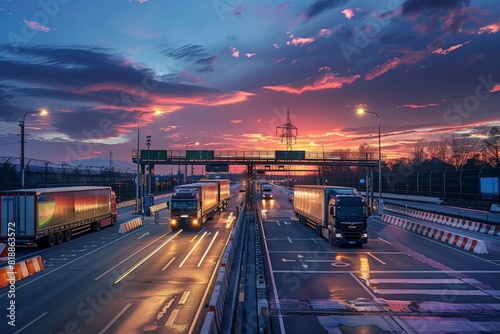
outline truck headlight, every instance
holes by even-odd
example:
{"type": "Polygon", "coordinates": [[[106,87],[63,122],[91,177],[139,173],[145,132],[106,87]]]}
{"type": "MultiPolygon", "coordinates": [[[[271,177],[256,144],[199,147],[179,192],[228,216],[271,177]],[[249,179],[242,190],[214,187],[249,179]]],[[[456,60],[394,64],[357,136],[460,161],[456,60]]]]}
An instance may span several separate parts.
{"type": "Polygon", "coordinates": [[[335,236],[337,238],[342,238],[343,237],[341,233],[336,233],[335,236]]]}
{"type": "Polygon", "coordinates": [[[368,234],[367,233],[363,233],[361,236],[361,238],[368,238],[368,234]]]}
{"type": "Polygon", "coordinates": [[[171,225],[176,225],[177,223],[178,222],[174,219],[171,219],[170,222],[171,225]]]}
{"type": "Polygon", "coordinates": [[[192,225],[198,225],[198,219],[193,219],[192,223],[194,224],[192,225]]]}

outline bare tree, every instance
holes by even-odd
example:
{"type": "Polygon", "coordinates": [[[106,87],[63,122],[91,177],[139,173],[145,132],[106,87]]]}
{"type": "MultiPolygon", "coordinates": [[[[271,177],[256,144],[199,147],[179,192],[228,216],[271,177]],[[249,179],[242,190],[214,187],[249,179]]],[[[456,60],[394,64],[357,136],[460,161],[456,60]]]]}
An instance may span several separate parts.
{"type": "Polygon", "coordinates": [[[413,149],[413,163],[416,164],[423,163],[421,162],[425,161],[427,155],[425,151],[425,144],[424,139],[418,139],[418,140],[414,142],[413,149]]]}
{"type": "Polygon", "coordinates": [[[500,129],[495,125],[490,131],[487,138],[483,140],[483,144],[484,144],[487,150],[487,154],[489,162],[496,167],[500,167],[500,159],[499,155],[500,147],[500,129]]]}
{"type": "Polygon", "coordinates": [[[429,158],[432,160],[437,159],[444,162],[446,161],[449,144],[449,139],[444,137],[439,140],[436,140],[427,142],[426,150],[429,158]]]}
{"type": "Polygon", "coordinates": [[[471,137],[467,135],[458,136],[454,134],[451,139],[450,142],[451,155],[449,159],[451,164],[454,165],[457,170],[461,169],[465,164],[474,154],[477,146],[479,142],[479,138],[471,137]]]}
{"type": "Polygon", "coordinates": [[[379,159],[376,157],[377,156],[373,154],[374,152],[373,146],[369,145],[367,142],[365,142],[359,146],[359,151],[362,156],[367,156],[369,160],[370,159],[372,160],[379,159]]]}

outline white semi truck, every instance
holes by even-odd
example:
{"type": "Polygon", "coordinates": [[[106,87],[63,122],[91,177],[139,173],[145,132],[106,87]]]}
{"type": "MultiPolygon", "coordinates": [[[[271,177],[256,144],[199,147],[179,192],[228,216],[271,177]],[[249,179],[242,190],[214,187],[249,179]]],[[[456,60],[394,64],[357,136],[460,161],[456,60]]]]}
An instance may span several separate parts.
{"type": "Polygon", "coordinates": [[[358,195],[355,188],[330,186],[310,185],[296,185],[294,188],[294,211],[303,225],[307,225],[315,229],[317,235],[324,237],[333,245],[351,244],[359,245],[367,243],[368,236],[367,229],[367,206],[362,196],[358,195]]]}

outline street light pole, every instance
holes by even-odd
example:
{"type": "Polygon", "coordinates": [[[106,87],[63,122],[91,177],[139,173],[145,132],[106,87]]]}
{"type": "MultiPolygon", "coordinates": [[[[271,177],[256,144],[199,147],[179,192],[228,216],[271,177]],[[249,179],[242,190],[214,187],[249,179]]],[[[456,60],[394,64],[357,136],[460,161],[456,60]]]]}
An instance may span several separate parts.
{"type": "Polygon", "coordinates": [[[147,143],[146,143],[148,150],[148,181],[147,179],[148,187],[148,194],[152,195],[151,194],[151,169],[150,158],[150,154],[151,136],[149,135],[145,138],[147,138],[147,143]]]}
{"type": "Polygon", "coordinates": [[[140,114],[138,118],[137,129],[137,144],[136,157],[137,171],[136,190],[135,209],[135,213],[140,214],[142,214],[143,211],[142,198],[139,206],[139,184],[143,185],[142,184],[142,180],[140,168],[140,153],[139,149],[140,129],[140,121],[141,117],[145,114],[152,113],[159,114],[159,112],[157,111],[145,111],[140,114]]]}
{"type": "Polygon", "coordinates": [[[23,117],[22,121],[19,121],[19,125],[21,128],[21,159],[20,163],[21,173],[21,188],[24,189],[25,187],[25,176],[24,169],[25,151],[24,147],[25,141],[25,120],[27,115],[30,114],[39,114],[43,116],[47,114],[47,110],[41,110],[40,112],[30,111],[25,113],[23,117]]]}
{"type": "Polygon", "coordinates": [[[358,113],[363,114],[361,113],[366,113],[373,114],[377,117],[378,123],[378,166],[379,178],[378,182],[379,186],[379,202],[382,198],[382,181],[381,160],[381,156],[382,158],[381,149],[381,136],[380,119],[379,115],[375,112],[367,111],[361,108],[359,110],[358,108],[358,113]]]}
{"type": "Polygon", "coordinates": [[[182,183],[187,184],[187,147],[190,145],[199,145],[199,142],[187,142],[189,143],[185,144],[186,157],[185,167],[184,180],[184,182],[182,183]]]}

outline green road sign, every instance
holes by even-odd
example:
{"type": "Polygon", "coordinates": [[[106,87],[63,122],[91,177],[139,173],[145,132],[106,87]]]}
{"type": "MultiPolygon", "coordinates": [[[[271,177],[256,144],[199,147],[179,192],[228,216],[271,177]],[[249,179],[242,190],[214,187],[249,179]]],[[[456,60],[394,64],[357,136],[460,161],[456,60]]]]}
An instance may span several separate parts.
{"type": "Polygon", "coordinates": [[[214,151],[212,150],[187,150],[186,153],[186,159],[189,160],[213,160],[214,158],[214,151]]]}
{"type": "Polygon", "coordinates": [[[275,159],[278,160],[301,160],[305,159],[305,151],[275,151],[275,159]]]}
{"type": "MultiPolygon", "coordinates": [[[[165,150],[149,150],[149,160],[154,161],[158,161],[163,160],[164,162],[167,158],[167,151],[165,150]]],[[[147,161],[148,159],[148,150],[140,150],[141,156],[141,160],[143,161],[147,161]]]]}

